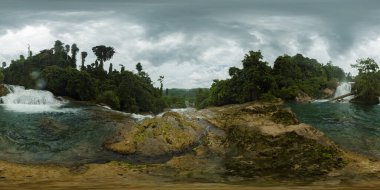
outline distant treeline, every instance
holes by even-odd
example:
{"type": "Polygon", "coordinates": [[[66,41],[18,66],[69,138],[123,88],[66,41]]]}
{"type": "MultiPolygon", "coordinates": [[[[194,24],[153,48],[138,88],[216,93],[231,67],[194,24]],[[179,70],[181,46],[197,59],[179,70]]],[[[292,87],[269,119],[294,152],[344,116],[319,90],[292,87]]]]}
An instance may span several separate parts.
{"type": "Polygon", "coordinates": [[[193,107],[199,103],[197,102],[195,101],[201,98],[197,97],[200,92],[204,91],[208,91],[208,88],[204,88],[182,89],[175,88],[171,89],[166,89],[164,99],[165,97],[165,101],[170,108],[180,108],[193,107]]]}
{"type": "Polygon", "coordinates": [[[331,62],[324,64],[319,63],[317,60],[305,57],[300,54],[293,56],[286,55],[280,56],[276,59],[272,68],[267,62],[263,61],[263,57],[260,51],[250,51],[242,61],[242,68],[230,67],[229,72],[230,78],[225,80],[214,80],[214,81],[209,91],[199,91],[197,95],[196,105],[199,109],[207,106],[214,105],[218,106],[228,104],[237,103],[241,103],[258,100],[271,100],[275,98],[280,98],[284,100],[295,100],[297,96],[306,94],[311,97],[318,98],[325,96],[323,89],[334,89],[338,86],[338,81],[352,80],[351,74],[347,74],[340,68],[331,64],[331,62]]]}

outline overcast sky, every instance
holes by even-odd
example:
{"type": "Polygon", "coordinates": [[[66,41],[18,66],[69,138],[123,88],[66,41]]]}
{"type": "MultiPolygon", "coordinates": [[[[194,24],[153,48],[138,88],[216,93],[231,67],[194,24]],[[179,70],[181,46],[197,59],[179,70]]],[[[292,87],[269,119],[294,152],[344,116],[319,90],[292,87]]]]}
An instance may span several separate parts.
{"type": "MultiPolygon", "coordinates": [[[[164,86],[171,88],[209,87],[214,79],[222,79],[228,76],[228,68],[232,66],[241,67],[241,61],[245,53],[251,50],[261,50],[265,60],[272,64],[275,58],[284,54],[292,55],[300,53],[324,63],[331,61],[348,72],[354,72],[350,66],[359,58],[371,57],[380,63],[380,1],[374,0],[227,0],[80,0],[0,0],[0,62],[17,58],[21,54],[27,55],[27,44],[30,44],[32,51],[36,52],[53,46],[54,40],[60,40],[66,44],[76,43],[82,51],[91,52],[91,47],[102,44],[115,47],[116,53],[111,61],[114,65],[124,64],[129,70],[135,70],[136,62],[140,62],[155,82],[159,75],[165,75],[164,86]]],[[[90,56],[87,60],[88,65],[94,61],[94,57],[90,56]]]]}

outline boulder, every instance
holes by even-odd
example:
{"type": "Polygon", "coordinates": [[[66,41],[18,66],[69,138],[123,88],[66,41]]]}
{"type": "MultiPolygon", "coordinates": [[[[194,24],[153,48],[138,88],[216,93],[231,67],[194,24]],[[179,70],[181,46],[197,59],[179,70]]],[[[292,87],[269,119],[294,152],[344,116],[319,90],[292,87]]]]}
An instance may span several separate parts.
{"type": "Polygon", "coordinates": [[[326,88],[322,90],[321,100],[322,99],[328,99],[334,97],[335,91],[334,89],[326,88]]]}
{"type": "Polygon", "coordinates": [[[245,177],[265,176],[298,178],[301,177],[313,177],[325,175],[334,170],[344,167],[346,163],[343,151],[327,138],[325,137],[323,133],[306,124],[300,124],[293,113],[288,109],[283,109],[280,105],[255,103],[210,108],[201,112],[209,122],[224,130],[226,134],[223,141],[222,141],[225,149],[224,160],[224,166],[228,175],[233,175],[245,177]],[[246,111],[248,110],[261,110],[259,111],[246,111]]]}
{"type": "Polygon", "coordinates": [[[145,157],[157,157],[174,154],[188,150],[198,144],[202,129],[196,122],[187,121],[184,117],[177,113],[173,112],[166,112],[163,116],[144,120],[143,122],[136,125],[130,130],[121,132],[121,137],[115,142],[105,144],[105,147],[115,152],[123,154],[144,156],[145,157]]]}
{"type": "Polygon", "coordinates": [[[309,95],[302,91],[301,91],[297,94],[296,99],[297,102],[303,102],[301,103],[308,102],[312,101],[312,99],[309,95]]]}
{"type": "Polygon", "coordinates": [[[0,97],[5,96],[10,93],[8,89],[2,84],[0,84],[0,97]]]}
{"type": "Polygon", "coordinates": [[[64,125],[52,119],[48,118],[42,118],[40,121],[39,128],[40,126],[41,131],[48,133],[55,134],[68,129],[69,127],[66,125],[64,125]]]}

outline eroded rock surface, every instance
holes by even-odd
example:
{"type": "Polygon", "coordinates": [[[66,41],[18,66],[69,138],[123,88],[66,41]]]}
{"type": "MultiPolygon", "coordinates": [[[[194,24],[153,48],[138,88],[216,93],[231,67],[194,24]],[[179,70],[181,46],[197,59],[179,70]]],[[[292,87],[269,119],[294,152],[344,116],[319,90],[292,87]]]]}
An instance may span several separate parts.
{"type": "MultiPolygon", "coordinates": [[[[299,123],[295,115],[291,110],[284,108],[281,102],[263,103],[251,103],[210,108],[198,111],[194,110],[190,112],[182,113],[168,112],[159,117],[148,119],[123,132],[117,141],[107,144],[107,148],[116,152],[129,155],[141,155],[151,157],[183,152],[183,154],[174,155],[167,164],[180,162],[184,159],[194,159],[194,164],[190,165],[196,172],[201,168],[208,168],[196,163],[207,163],[219,169],[215,173],[226,175],[248,177],[262,176],[283,177],[312,177],[325,175],[334,170],[342,168],[348,163],[343,151],[328,139],[323,133],[308,125],[299,123]]],[[[212,173],[209,168],[205,173],[212,173]]],[[[173,167],[169,164],[168,167],[173,167]]]]}
{"type": "Polygon", "coordinates": [[[238,175],[248,177],[268,175],[282,177],[292,177],[301,176],[308,177],[324,175],[333,170],[341,168],[345,166],[347,162],[342,151],[319,131],[308,125],[299,123],[295,116],[290,110],[282,108],[281,104],[265,103],[249,103],[251,104],[235,105],[211,108],[202,111],[209,122],[226,131],[226,135],[224,142],[226,153],[224,161],[227,173],[234,175],[238,175]]]}
{"type": "Polygon", "coordinates": [[[166,112],[163,116],[144,120],[144,121],[136,125],[129,130],[121,133],[121,140],[113,143],[106,144],[105,146],[109,149],[116,152],[129,155],[134,154],[149,157],[161,156],[169,154],[181,152],[193,147],[198,143],[203,128],[195,122],[189,121],[178,113],[172,112],[166,112]]]}

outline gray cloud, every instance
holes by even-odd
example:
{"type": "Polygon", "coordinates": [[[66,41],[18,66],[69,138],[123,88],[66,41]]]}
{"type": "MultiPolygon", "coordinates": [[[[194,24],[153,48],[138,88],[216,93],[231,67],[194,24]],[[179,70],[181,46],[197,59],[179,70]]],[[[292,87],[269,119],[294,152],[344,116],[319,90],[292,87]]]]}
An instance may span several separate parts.
{"type": "MultiPolygon", "coordinates": [[[[332,61],[346,70],[352,72],[350,66],[357,58],[369,56],[379,60],[380,22],[379,24],[380,3],[375,0],[321,0],[315,1],[293,0],[236,0],[232,1],[222,0],[194,0],[190,1],[166,0],[112,0],[108,1],[98,0],[36,0],[29,2],[18,0],[1,0],[0,10],[0,61],[14,59],[20,54],[25,54],[27,44],[31,44],[33,51],[51,47],[54,40],[59,39],[67,43],[77,43],[82,50],[90,52],[92,46],[102,44],[114,46],[117,52],[112,62],[117,65],[122,64],[132,70],[137,62],[141,62],[154,79],[161,75],[165,75],[165,82],[167,87],[208,87],[214,79],[227,77],[227,71],[229,66],[239,66],[245,51],[261,49],[266,60],[271,63],[278,55],[300,53],[317,59],[323,62],[332,61]]],[[[88,63],[95,58],[90,55],[88,63]]]]}

